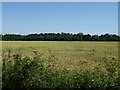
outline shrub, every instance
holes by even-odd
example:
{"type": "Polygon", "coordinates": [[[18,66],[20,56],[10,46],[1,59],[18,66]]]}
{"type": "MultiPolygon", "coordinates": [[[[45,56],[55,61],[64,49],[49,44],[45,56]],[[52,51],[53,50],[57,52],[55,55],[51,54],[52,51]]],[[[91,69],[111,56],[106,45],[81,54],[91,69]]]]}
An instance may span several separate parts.
{"type": "MultiPolygon", "coordinates": [[[[117,66],[115,63],[111,62],[106,62],[107,65],[106,70],[107,68],[107,73],[103,73],[102,70],[103,67],[98,66],[94,68],[95,69],[91,71],[89,70],[77,70],[79,69],[73,70],[68,70],[65,68],[56,68],[54,71],[52,68],[45,66],[44,62],[45,61],[41,59],[41,55],[38,55],[38,53],[35,57],[31,58],[26,56],[27,57],[22,57],[22,55],[18,54],[10,55],[9,53],[8,57],[4,57],[3,60],[3,68],[2,77],[3,85],[2,83],[3,88],[12,88],[10,89],[19,88],[101,88],[114,87],[118,87],[118,77],[116,73],[115,74],[117,66]]],[[[51,60],[49,61],[51,61],[50,63],[53,61],[51,60]]]]}

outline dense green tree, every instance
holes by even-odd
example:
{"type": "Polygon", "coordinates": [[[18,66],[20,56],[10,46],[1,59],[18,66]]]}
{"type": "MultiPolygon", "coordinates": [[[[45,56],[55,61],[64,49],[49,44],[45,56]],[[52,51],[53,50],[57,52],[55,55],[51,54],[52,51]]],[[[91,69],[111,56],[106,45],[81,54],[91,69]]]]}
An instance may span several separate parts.
{"type": "Polygon", "coordinates": [[[9,41],[120,41],[120,37],[119,35],[111,34],[106,33],[106,34],[98,36],[99,35],[92,35],[88,34],[84,35],[83,33],[74,34],[70,33],[66,33],[62,32],[63,33],[44,33],[36,34],[38,33],[25,35],[13,34],[6,34],[4,35],[0,34],[0,40],[9,41]]]}

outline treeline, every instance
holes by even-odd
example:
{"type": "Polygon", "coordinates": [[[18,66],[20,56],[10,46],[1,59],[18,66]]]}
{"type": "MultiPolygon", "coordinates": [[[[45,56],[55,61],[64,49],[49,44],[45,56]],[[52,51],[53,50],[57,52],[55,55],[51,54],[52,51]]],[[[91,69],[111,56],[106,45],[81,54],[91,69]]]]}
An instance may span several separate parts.
{"type": "Polygon", "coordinates": [[[1,40],[6,41],[120,41],[120,36],[119,36],[115,34],[109,34],[107,33],[103,35],[94,35],[79,33],[75,34],[69,33],[65,33],[61,32],[63,33],[47,33],[33,34],[24,35],[16,34],[8,34],[2,35],[1,33],[0,37],[2,37],[1,40]]]}

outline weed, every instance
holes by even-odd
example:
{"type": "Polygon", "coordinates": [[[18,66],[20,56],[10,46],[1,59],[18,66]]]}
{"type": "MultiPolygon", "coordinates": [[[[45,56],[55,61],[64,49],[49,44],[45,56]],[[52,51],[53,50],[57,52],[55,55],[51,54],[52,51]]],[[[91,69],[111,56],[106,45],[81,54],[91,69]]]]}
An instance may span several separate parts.
{"type": "MultiPolygon", "coordinates": [[[[2,79],[3,83],[2,84],[3,88],[17,89],[24,88],[100,88],[104,89],[113,87],[114,88],[118,88],[120,83],[119,80],[118,73],[117,71],[119,66],[117,60],[116,51],[116,47],[115,43],[111,43],[114,44],[111,46],[109,42],[107,43],[98,43],[94,42],[89,44],[84,42],[81,45],[80,42],[65,42],[61,44],[61,42],[57,43],[54,45],[49,46],[49,43],[54,44],[54,42],[32,42],[28,44],[25,44],[26,45],[25,50],[21,51],[23,53],[22,55],[16,51],[19,46],[19,42],[4,42],[3,49],[4,50],[3,55],[3,59],[2,57],[3,62],[2,75],[2,79]],[[33,48],[29,49],[29,54],[32,56],[26,55],[28,54],[27,47],[31,47],[33,48]],[[9,45],[8,44],[12,46],[9,50],[6,45],[9,45]],[[71,68],[73,67],[78,64],[79,64],[78,68],[71,68]],[[34,47],[32,43],[36,43],[34,47]],[[98,44],[99,48],[95,48],[98,44]],[[44,44],[38,44],[40,43],[46,43],[44,44]],[[40,47],[37,49],[36,51],[36,47],[40,47]],[[81,48],[81,51],[78,49],[81,48]],[[41,53],[38,52],[41,51],[41,53]],[[15,44],[12,43],[17,43],[15,44]],[[45,48],[42,47],[47,47],[45,48]],[[91,54],[94,53],[93,55],[91,54]],[[91,68],[88,67],[93,67],[91,68]]],[[[21,43],[24,44],[22,41],[21,43]]]]}

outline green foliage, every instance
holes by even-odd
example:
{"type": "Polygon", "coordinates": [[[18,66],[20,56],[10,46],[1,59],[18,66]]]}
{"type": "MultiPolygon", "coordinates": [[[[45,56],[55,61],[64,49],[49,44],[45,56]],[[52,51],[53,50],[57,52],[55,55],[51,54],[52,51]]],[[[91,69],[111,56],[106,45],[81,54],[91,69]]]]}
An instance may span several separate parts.
{"type": "Polygon", "coordinates": [[[120,37],[119,35],[111,34],[106,34],[98,36],[99,35],[89,35],[91,34],[84,35],[83,33],[73,34],[69,33],[65,33],[61,32],[63,33],[56,33],[58,34],[52,33],[47,33],[33,34],[23,35],[9,34],[2,35],[2,40],[9,41],[120,41],[120,37]]]}
{"type": "Polygon", "coordinates": [[[3,43],[3,51],[2,55],[3,65],[2,71],[3,70],[2,74],[3,80],[2,78],[3,83],[2,84],[3,88],[8,88],[12,89],[17,88],[65,88],[100,88],[104,89],[113,88],[119,88],[120,82],[119,83],[120,80],[118,74],[118,67],[120,67],[120,65],[118,65],[117,48],[118,43],[116,42],[49,42],[39,42],[35,42],[29,41],[31,42],[25,42],[9,41],[11,42],[6,41],[4,42],[3,43]]]}
{"type": "MultiPolygon", "coordinates": [[[[45,66],[44,62],[45,61],[41,59],[41,55],[37,55],[32,58],[25,56],[27,57],[23,57],[19,54],[14,54],[16,55],[12,55],[8,60],[8,57],[4,57],[3,62],[3,83],[3,88],[13,88],[11,89],[20,88],[103,88],[105,89],[107,87],[118,87],[118,78],[115,73],[116,71],[117,66],[116,63],[111,62],[107,62],[105,63],[109,66],[107,67],[108,73],[103,73],[102,71],[102,67],[99,66],[99,65],[94,68],[95,69],[91,71],[87,70],[69,70],[66,68],[61,69],[61,68],[53,70],[52,68],[45,66]]],[[[52,62],[51,59],[50,62],[52,62]]]]}

